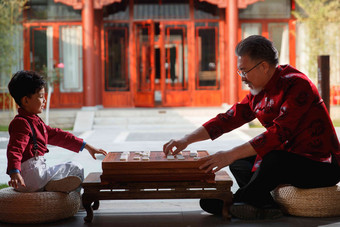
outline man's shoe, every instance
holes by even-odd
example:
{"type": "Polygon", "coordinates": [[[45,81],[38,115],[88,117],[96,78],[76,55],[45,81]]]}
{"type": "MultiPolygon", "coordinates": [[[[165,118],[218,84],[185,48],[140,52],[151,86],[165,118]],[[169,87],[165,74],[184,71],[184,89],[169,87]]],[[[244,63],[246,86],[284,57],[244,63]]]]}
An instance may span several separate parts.
{"type": "Polygon", "coordinates": [[[278,208],[258,208],[248,204],[242,203],[234,203],[230,208],[230,212],[232,216],[240,219],[249,220],[271,219],[276,219],[282,217],[283,215],[282,211],[278,208]]]}
{"type": "Polygon", "coordinates": [[[80,178],[76,176],[68,176],[68,177],[57,180],[52,180],[47,183],[45,187],[45,191],[66,192],[67,193],[75,190],[80,186],[82,182],[80,178]]]}
{"type": "Polygon", "coordinates": [[[223,201],[218,199],[200,199],[200,207],[205,211],[214,215],[221,216],[222,216],[223,205],[223,201]]]}

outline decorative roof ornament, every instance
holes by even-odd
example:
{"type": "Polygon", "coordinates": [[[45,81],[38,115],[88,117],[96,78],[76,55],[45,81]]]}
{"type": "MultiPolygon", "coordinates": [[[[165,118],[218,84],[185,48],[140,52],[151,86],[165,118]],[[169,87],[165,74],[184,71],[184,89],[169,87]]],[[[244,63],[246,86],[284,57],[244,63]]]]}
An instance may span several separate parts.
{"type": "MultiPolygon", "coordinates": [[[[199,0],[202,2],[207,2],[211,4],[217,5],[220,8],[226,8],[228,4],[228,1],[232,1],[230,0],[199,0]]],[[[247,6],[255,3],[259,1],[265,1],[263,0],[237,0],[238,6],[238,8],[242,8],[243,9],[247,7],[247,6]]]]}
{"type": "MultiPolygon", "coordinates": [[[[55,3],[61,3],[66,5],[71,6],[76,10],[81,10],[83,7],[83,0],[54,0],[55,3]]],[[[118,3],[122,1],[123,0],[93,0],[94,2],[94,9],[101,9],[105,6],[118,2],[118,3]]]]}
{"type": "MultiPolygon", "coordinates": [[[[76,10],[81,10],[83,7],[83,0],[54,0],[55,3],[61,3],[66,5],[71,6],[76,10]]],[[[94,0],[94,9],[102,9],[103,7],[117,2],[118,3],[122,1],[123,0],[94,0]]],[[[211,4],[217,5],[220,8],[226,8],[228,4],[228,1],[233,1],[231,0],[198,0],[202,2],[207,2],[211,4]]],[[[253,4],[259,1],[265,1],[263,0],[237,0],[238,6],[238,8],[245,8],[249,5],[253,4]]]]}

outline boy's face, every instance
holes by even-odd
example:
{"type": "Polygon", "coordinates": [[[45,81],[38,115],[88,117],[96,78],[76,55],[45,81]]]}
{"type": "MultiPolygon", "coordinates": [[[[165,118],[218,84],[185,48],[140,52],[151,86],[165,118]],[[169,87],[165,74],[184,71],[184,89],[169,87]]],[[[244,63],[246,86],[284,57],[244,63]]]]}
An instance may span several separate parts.
{"type": "Polygon", "coordinates": [[[45,106],[46,101],[45,96],[45,89],[43,88],[37,92],[30,97],[26,96],[22,98],[22,108],[24,109],[28,112],[33,114],[37,114],[42,113],[45,106]]]}

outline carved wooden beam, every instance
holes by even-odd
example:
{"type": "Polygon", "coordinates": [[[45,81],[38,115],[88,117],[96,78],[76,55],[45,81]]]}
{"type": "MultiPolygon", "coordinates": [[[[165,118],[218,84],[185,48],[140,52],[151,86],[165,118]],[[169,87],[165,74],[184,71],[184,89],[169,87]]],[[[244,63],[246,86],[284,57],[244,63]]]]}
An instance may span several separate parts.
{"type": "MultiPolygon", "coordinates": [[[[76,10],[81,10],[83,7],[83,1],[81,0],[54,0],[55,3],[61,3],[66,5],[71,6],[76,10]]],[[[116,2],[120,2],[123,0],[94,0],[94,9],[102,9],[104,6],[109,5],[116,2]]]]}
{"type": "MultiPolygon", "coordinates": [[[[212,4],[216,5],[220,8],[226,8],[227,6],[227,1],[231,1],[229,0],[199,0],[202,2],[204,1],[209,3],[212,4]]],[[[245,8],[249,5],[253,4],[259,1],[264,1],[262,0],[237,0],[238,4],[238,8],[245,8]]]]}
{"type": "Polygon", "coordinates": [[[243,8],[243,9],[247,7],[247,6],[255,3],[261,1],[265,1],[263,0],[238,0],[238,8],[243,8]]]}

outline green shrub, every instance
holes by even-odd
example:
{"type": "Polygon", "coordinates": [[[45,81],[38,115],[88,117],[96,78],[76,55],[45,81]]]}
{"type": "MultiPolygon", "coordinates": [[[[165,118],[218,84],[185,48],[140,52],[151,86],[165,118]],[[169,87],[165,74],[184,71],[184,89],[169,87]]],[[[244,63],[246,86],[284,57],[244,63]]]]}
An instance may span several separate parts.
{"type": "Polygon", "coordinates": [[[0,184],[0,189],[1,189],[9,187],[8,184],[0,184]]]}
{"type": "Polygon", "coordinates": [[[8,131],[8,126],[6,125],[0,125],[0,131],[8,131]]]}

